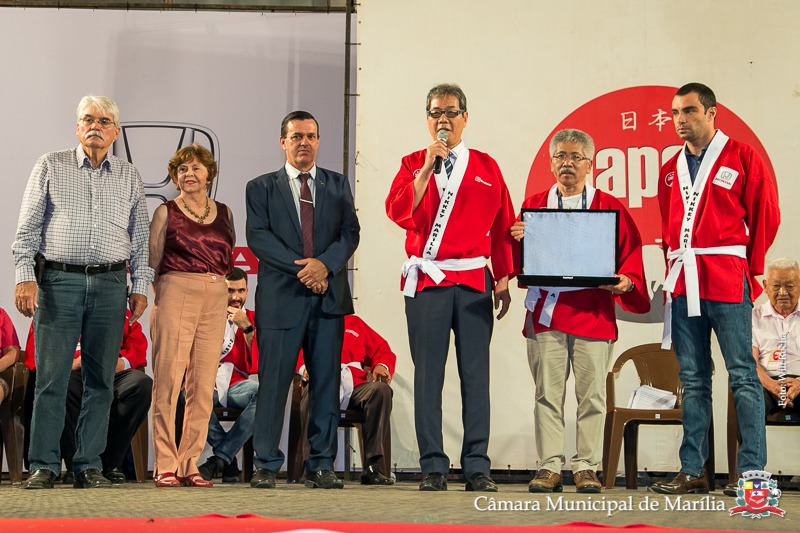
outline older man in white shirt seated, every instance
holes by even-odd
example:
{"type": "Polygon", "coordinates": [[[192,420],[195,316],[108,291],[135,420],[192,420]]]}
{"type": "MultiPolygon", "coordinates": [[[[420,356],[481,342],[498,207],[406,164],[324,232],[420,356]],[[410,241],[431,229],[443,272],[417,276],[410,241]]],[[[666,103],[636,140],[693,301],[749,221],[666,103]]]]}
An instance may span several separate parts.
{"type": "Polygon", "coordinates": [[[789,419],[800,420],[800,402],[794,403],[800,391],[800,312],[797,301],[800,297],[800,267],[795,260],[783,258],[771,262],[767,268],[767,276],[763,283],[769,301],[753,310],[752,338],[753,354],[757,362],[757,371],[764,390],[765,406],[765,416],[782,410],[789,419]]]}
{"type": "MultiPolygon", "coordinates": [[[[752,310],[752,352],[755,359],[758,376],[764,390],[765,417],[780,412],[787,421],[800,421],[800,401],[794,402],[800,391],[800,310],[797,303],[800,298],[800,266],[797,261],[782,257],[769,263],[763,285],[769,300],[752,310]]],[[[725,485],[724,493],[729,496],[736,496],[737,483],[725,485]]],[[[795,486],[800,485],[800,476],[794,476],[789,484],[795,486]]]]}

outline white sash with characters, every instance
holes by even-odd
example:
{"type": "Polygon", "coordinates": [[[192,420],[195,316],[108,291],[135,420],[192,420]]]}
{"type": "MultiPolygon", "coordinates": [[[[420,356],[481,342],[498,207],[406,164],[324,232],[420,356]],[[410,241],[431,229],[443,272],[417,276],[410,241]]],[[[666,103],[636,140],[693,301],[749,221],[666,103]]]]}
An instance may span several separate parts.
{"type": "MultiPolygon", "coordinates": [[[[223,407],[227,407],[227,399],[230,382],[233,373],[234,367],[233,363],[229,362],[224,362],[219,365],[215,381],[216,388],[219,402],[223,407]]],[[[226,324],[225,335],[221,351],[220,360],[227,356],[230,352],[234,344],[236,333],[239,327],[229,321],[226,324]]]]}

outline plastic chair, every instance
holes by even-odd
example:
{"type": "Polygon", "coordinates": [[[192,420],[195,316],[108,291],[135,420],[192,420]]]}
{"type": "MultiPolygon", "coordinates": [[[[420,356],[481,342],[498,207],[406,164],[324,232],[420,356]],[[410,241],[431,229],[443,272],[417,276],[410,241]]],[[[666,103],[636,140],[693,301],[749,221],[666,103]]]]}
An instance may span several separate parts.
{"type": "MultiPolygon", "coordinates": [[[[643,424],[681,424],[683,384],[679,381],[679,365],[673,350],[663,350],[657,342],[630,348],[618,357],[607,377],[607,409],[602,464],[604,488],[613,489],[623,441],[625,445],[625,469],[626,489],[636,489],[638,469],[637,453],[638,449],[638,425],[643,424]],[[641,409],[632,409],[616,406],[615,383],[624,364],[630,361],[634,363],[641,385],[647,385],[671,392],[677,396],[676,408],[655,410],[641,409]]],[[[714,470],[715,459],[714,454],[713,421],[712,416],[708,432],[709,454],[705,467],[711,490],[713,490],[714,470]]]]}
{"type": "MultiPolygon", "coordinates": [[[[298,483],[304,475],[304,468],[307,437],[305,433],[306,426],[303,419],[309,415],[301,409],[301,401],[303,390],[299,376],[295,376],[292,383],[292,390],[288,438],[287,469],[287,482],[292,483],[298,483]]],[[[350,480],[352,459],[351,431],[354,427],[357,431],[360,447],[362,466],[367,462],[363,438],[362,427],[364,416],[362,411],[349,409],[340,411],[339,428],[344,428],[344,462],[345,476],[350,480]]],[[[381,467],[383,473],[388,476],[391,471],[391,438],[387,437],[383,444],[385,453],[381,467]]]]}
{"type": "MultiPolygon", "coordinates": [[[[22,484],[22,474],[25,426],[24,421],[24,412],[25,396],[29,371],[24,363],[18,362],[3,371],[0,375],[8,384],[10,388],[10,393],[0,406],[0,430],[2,437],[0,444],[0,456],[1,458],[4,445],[9,471],[9,476],[12,484],[22,484]]],[[[24,360],[24,350],[21,356],[24,360]]]]}
{"type": "MultiPolygon", "coordinates": [[[[735,484],[738,478],[737,471],[737,459],[738,449],[740,444],[738,419],[737,415],[732,391],[729,386],[728,391],[728,410],[727,433],[727,454],[729,474],[729,483],[735,484]]],[[[767,416],[764,423],[768,426],[791,426],[800,427],[800,419],[798,419],[796,413],[791,411],[778,411],[767,416]]]]}

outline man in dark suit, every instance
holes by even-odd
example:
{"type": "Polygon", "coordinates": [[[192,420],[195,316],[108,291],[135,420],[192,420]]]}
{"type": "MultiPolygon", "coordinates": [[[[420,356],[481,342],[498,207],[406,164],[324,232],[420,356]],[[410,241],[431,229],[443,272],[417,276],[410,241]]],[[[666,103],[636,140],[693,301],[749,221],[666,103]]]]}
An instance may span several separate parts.
{"type": "Polygon", "coordinates": [[[279,449],[288,390],[294,373],[299,349],[303,349],[310,374],[322,377],[311,382],[311,404],[308,432],[311,449],[307,464],[306,486],[313,488],[343,488],[343,483],[333,474],[333,462],[337,450],[336,433],[339,415],[340,357],[344,328],[344,315],[353,313],[353,309],[346,267],[359,242],[359,225],[347,176],[315,166],[315,156],[319,145],[318,122],[309,112],[295,110],[284,118],[281,125],[280,143],[288,160],[282,169],[251,179],[246,188],[247,225],[246,232],[248,245],[259,260],[258,285],[256,293],[256,324],[259,354],[259,390],[253,439],[257,470],[251,482],[254,488],[274,488],[276,473],[284,463],[284,453],[279,449]]]}

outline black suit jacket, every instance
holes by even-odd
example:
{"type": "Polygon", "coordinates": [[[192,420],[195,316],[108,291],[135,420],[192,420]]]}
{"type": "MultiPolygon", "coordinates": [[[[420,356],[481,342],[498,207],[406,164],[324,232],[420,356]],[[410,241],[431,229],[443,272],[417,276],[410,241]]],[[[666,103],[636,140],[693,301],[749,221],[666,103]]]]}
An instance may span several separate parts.
{"type": "MultiPolygon", "coordinates": [[[[302,268],[293,261],[304,258],[302,236],[298,212],[292,194],[287,173],[283,169],[256,177],[246,185],[247,224],[246,235],[248,246],[259,260],[258,284],[256,296],[256,319],[263,328],[286,329],[296,326],[301,318],[304,301],[312,292],[295,277],[302,268]]],[[[334,315],[353,314],[353,309],[346,265],[358,245],[360,228],[348,179],[343,175],[317,166],[314,214],[314,237],[315,257],[327,266],[330,272],[328,277],[329,287],[323,297],[322,312],[334,315]]]]}

